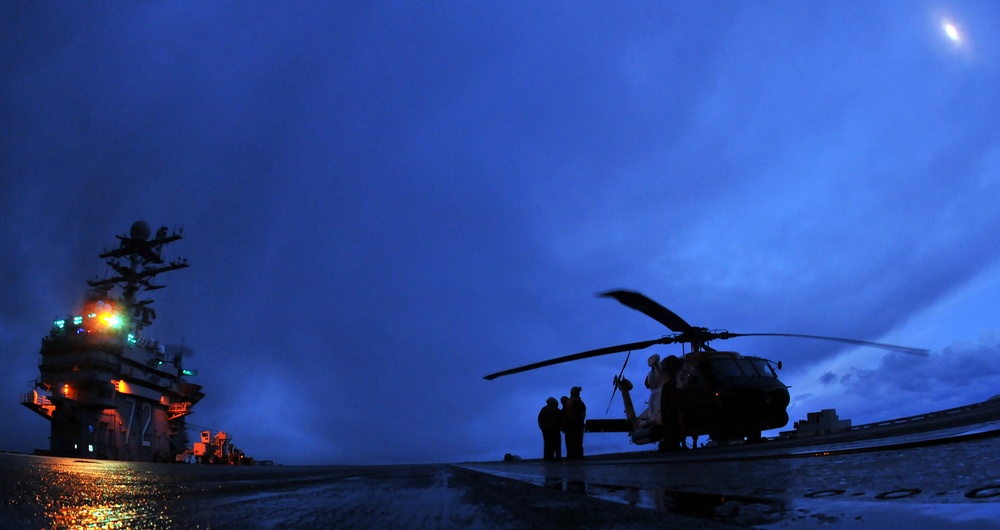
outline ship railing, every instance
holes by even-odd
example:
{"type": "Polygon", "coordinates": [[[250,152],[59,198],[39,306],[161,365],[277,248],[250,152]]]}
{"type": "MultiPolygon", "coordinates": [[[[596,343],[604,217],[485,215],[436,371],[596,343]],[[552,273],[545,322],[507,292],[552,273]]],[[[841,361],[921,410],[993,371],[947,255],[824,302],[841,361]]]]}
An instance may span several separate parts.
{"type": "Polygon", "coordinates": [[[38,394],[37,390],[32,392],[24,393],[21,394],[21,404],[32,404],[41,407],[49,407],[54,405],[49,398],[43,395],[38,394]]]}
{"type": "Polygon", "coordinates": [[[168,417],[168,421],[172,421],[184,416],[190,413],[190,402],[172,403],[168,408],[169,415],[168,417]]]}
{"type": "Polygon", "coordinates": [[[55,406],[49,398],[43,395],[41,395],[36,391],[21,394],[21,403],[36,412],[50,419],[52,419],[55,410],[55,406]]]}

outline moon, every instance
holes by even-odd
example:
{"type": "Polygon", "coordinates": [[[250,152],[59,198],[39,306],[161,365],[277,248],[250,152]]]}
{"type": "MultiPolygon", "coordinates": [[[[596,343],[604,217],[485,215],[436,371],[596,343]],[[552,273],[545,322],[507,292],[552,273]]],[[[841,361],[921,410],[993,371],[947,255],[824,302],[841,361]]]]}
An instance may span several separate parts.
{"type": "Polygon", "coordinates": [[[952,23],[948,21],[943,21],[942,27],[945,33],[950,40],[958,44],[961,40],[961,35],[957,27],[952,23]]]}

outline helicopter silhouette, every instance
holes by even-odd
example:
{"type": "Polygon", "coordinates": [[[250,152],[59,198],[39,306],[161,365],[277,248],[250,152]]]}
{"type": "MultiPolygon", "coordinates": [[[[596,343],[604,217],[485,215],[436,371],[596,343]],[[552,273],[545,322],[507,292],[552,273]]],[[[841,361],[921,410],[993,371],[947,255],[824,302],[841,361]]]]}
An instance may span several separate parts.
{"type": "Polygon", "coordinates": [[[488,380],[562,363],[628,351],[621,373],[613,379],[612,401],[617,390],[622,394],[626,419],[589,419],[586,424],[587,432],[627,432],[634,444],[658,443],[661,451],[684,448],[685,438],[708,435],[715,442],[740,440],[759,441],[762,431],[784,427],[788,422],[789,387],[779,380],[776,371],[782,369],[782,363],[755,356],[745,356],[733,351],[718,351],[709,346],[709,341],[752,336],[791,337],[839,342],[925,356],[929,350],[853,339],[793,333],[737,333],[692,326],[672,311],[640,293],[626,290],[611,290],[597,295],[615,300],[654,319],[671,330],[673,334],[654,339],[595,349],[521,366],[484,376],[488,380]],[[631,353],[657,344],[690,344],[690,350],[679,357],[671,355],[663,359],[653,354],[648,360],[649,371],[644,382],[650,393],[649,406],[637,415],[629,393],[635,386],[623,376],[631,353]]]}

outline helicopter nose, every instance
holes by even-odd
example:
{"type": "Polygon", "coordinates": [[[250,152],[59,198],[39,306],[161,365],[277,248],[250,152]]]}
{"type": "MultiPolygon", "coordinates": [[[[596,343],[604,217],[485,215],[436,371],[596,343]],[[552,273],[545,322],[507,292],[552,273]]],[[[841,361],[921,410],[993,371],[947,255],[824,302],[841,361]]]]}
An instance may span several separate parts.
{"type": "Polygon", "coordinates": [[[790,402],[790,397],[787,389],[782,388],[780,389],[775,389],[766,396],[765,401],[765,405],[777,408],[783,408],[787,407],[790,402]]]}

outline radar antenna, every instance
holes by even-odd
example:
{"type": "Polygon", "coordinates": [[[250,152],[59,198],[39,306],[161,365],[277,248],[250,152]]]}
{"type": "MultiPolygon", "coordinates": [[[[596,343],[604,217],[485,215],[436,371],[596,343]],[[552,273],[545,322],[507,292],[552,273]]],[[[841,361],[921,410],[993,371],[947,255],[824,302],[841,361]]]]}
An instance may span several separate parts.
{"type": "Polygon", "coordinates": [[[165,264],[161,254],[164,245],[183,238],[176,230],[169,234],[167,227],[160,227],[150,240],[150,225],[144,221],[137,221],[132,225],[129,235],[115,235],[120,242],[118,248],[106,251],[99,255],[117,275],[102,279],[87,282],[96,291],[105,293],[117,284],[123,292],[121,300],[126,307],[137,332],[151,323],[156,311],[149,305],[154,301],[148,300],[136,301],[136,293],[141,290],[149,291],[166,287],[162,285],[153,285],[150,280],[157,274],[188,267],[187,259],[178,258],[165,264]]]}

